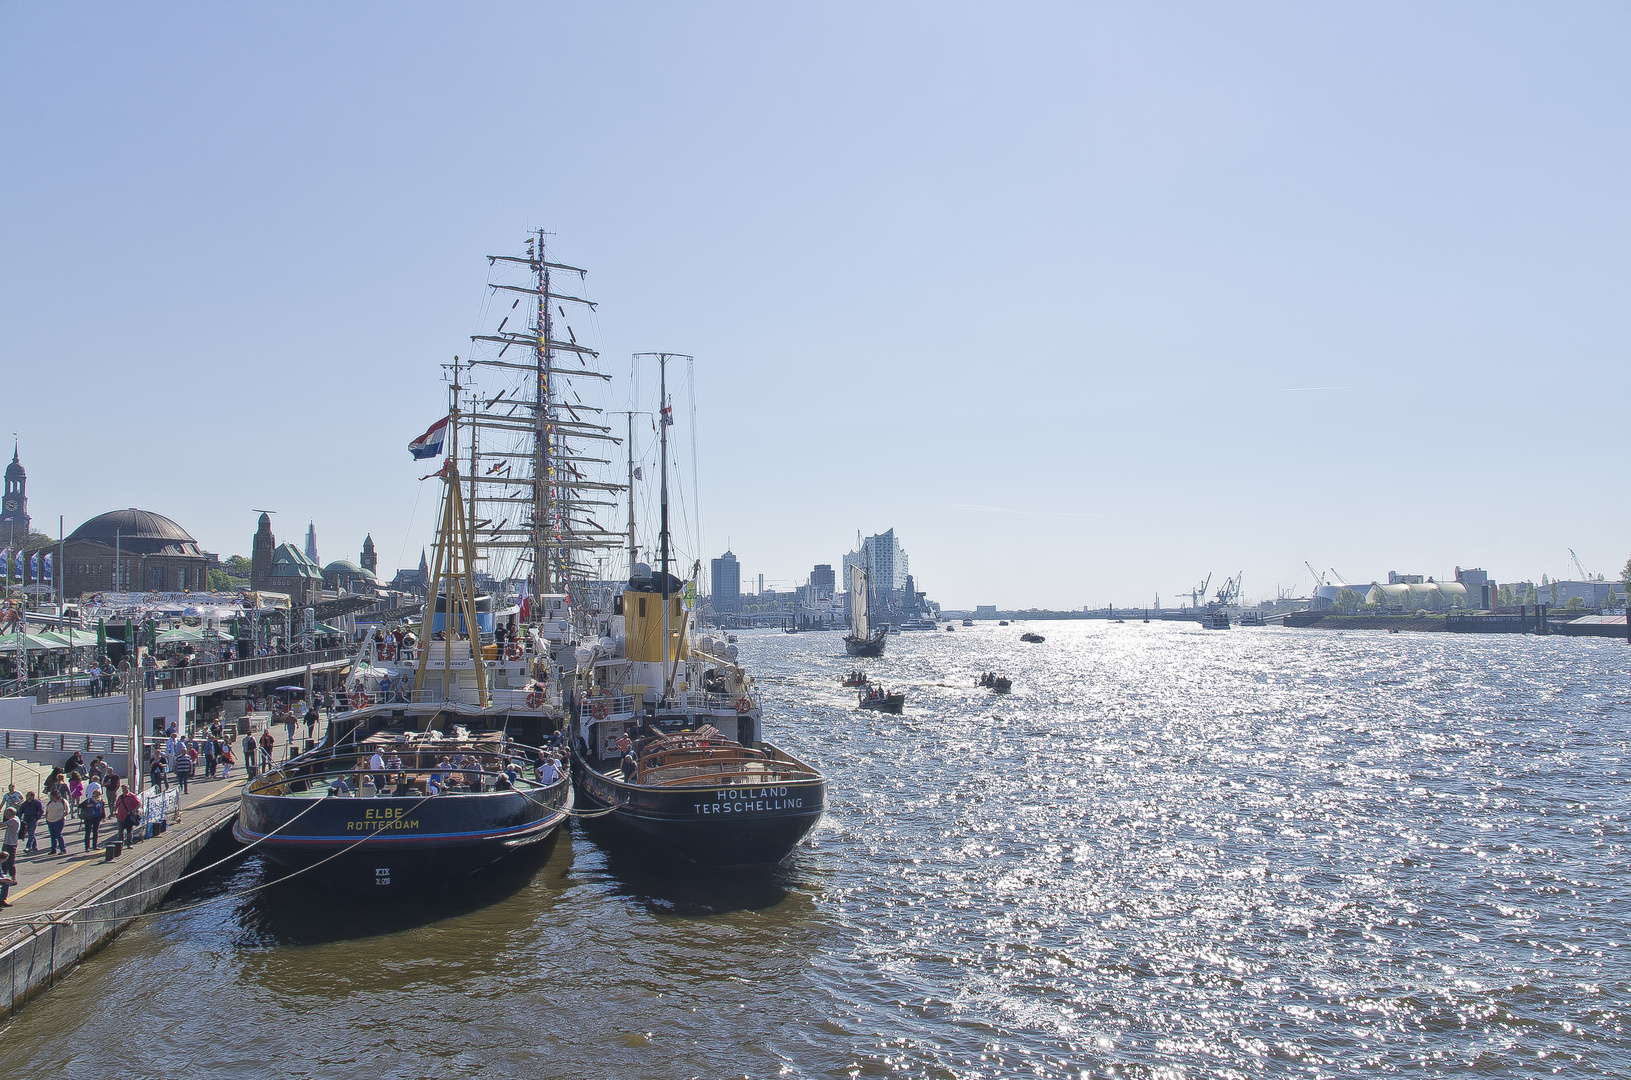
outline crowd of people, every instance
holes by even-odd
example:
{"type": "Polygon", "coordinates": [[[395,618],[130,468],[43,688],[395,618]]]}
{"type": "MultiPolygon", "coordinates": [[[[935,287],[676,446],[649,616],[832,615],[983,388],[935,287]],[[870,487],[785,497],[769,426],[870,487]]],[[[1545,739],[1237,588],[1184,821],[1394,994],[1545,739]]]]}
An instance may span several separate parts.
{"type": "MultiPolygon", "coordinates": [[[[13,782],[0,804],[0,908],[13,906],[9,897],[18,880],[18,854],[39,854],[41,824],[45,825],[46,856],[68,855],[72,823],[79,822],[78,840],[84,853],[94,852],[102,845],[104,826],[111,823],[109,838],[129,847],[143,838],[145,804],[139,785],[127,783],[100,754],[87,763],[82,752],[75,751],[58,767],[52,769],[38,790],[19,791],[13,782]]],[[[226,732],[218,720],[201,733],[183,736],[172,723],[154,750],[148,776],[155,796],[175,789],[184,794],[193,780],[231,780],[233,767],[241,761],[251,778],[272,767],[278,742],[270,725],[258,735],[244,734],[240,740],[226,732]]],[[[294,700],[279,707],[272,719],[286,724],[288,752],[293,752],[296,724],[303,721],[310,740],[320,717],[316,705],[294,700]]]]}

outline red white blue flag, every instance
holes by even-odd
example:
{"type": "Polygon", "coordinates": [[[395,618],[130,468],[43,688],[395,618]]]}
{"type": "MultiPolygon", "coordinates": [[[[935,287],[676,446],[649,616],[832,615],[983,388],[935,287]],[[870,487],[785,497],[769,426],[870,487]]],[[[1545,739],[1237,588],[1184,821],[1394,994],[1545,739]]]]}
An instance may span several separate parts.
{"type": "Polygon", "coordinates": [[[431,425],[426,432],[409,444],[408,449],[415,460],[433,457],[442,453],[448,419],[444,417],[431,425]]]}

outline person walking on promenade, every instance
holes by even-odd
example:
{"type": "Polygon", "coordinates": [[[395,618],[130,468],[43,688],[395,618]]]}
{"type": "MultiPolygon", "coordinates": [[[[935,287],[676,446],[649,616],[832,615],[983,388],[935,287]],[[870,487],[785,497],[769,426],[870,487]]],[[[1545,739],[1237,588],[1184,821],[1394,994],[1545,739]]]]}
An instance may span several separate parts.
{"type": "Polygon", "coordinates": [[[60,786],[51,792],[45,807],[44,818],[47,825],[50,846],[48,854],[67,854],[67,850],[64,835],[65,824],[69,813],[69,803],[60,786]]]}
{"type": "Polygon", "coordinates": [[[315,698],[305,711],[304,720],[306,731],[306,739],[308,743],[313,740],[315,727],[320,717],[315,698]]]}
{"type": "Polygon", "coordinates": [[[120,795],[115,805],[118,828],[118,839],[127,845],[133,845],[136,841],[136,830],[141,824],[142,800],[134,791],[127,787],[120,795]]]}
{"type": "Polygon", "coordinates": [[[185,745],[180,745],[178,749],[173,767],[178,789],[181,794],[186,794],[188,790],[188,783],[193,771],[193,761],[185,745]]]}
{"type": "Polygon", "coordinates": [[[151,784],[156,793],[168,790],[168,761],[163,749],[159,748],[156,752],[150,770],[150,776],[151,784]]]}
{"type": "Polygon", "coordinates": [[[261,757],[261,769],[265,771],[270,770],[272,765],[273,751],[275,747],[275,739],[269,727],[262,734],[260,739],[261,757]]]}
{"type": "Polygon", "coordinates": [[[242,746],[245,757],[246,774],[249,780],[254,780],[258,773],[256,762],[256,743],[253,734],[247,733],[243,735],[242,746]]]}
{"type": "Polygon", "coordinates": [[[87,799],[81,807],[81,816],[84,832],[84,850],[90,851],[99,846],[99,831],[101,823],[106,814],[106,807],[99,790],[95,795],[87,799]]]}
{"type": "Polygon", "coordinates": [[[203,754],[205,766],[204,779],[211,780],[216,778],[217,758],[216,743],[214,738],[205,738],[203,754]]]}
{"type": "Polygon", "coordinates": [[[144,678],[145,690],[150,691],[156,690],[156,681],[157,663],[155,657],[150,651],[145,651],[142,656],[141,662],[144,678]]]}
{"type": "Polygon", "coordinates": [[[3,806],[21,810],[20,809],[23,799],[22,794],[17,791],[15,784],[9,784],[7,792],[3,800],[3,806]]]}
{"type": "Polygon", "coordinates": [[[4,902],[11,884],[15,884],[17,875],[16,864],[17,846],[21,831],[21,821],[16,808],[7,805],[0,820],[0,861],[0,871],[11,880],[9,884],[0,886],[0,903],[4,902]]]}
{"type": "Polygon", "coordinates": [[[225,780],[229,779],[231,766],[234,762],[231,741],[224,739],[219,743],[218,758],[221,764],[221,779],[225,780]]]}
{"type": "Polygon", "coordinates": [[[35,792],[29,791],[20,809],[20,816],[23,832],[24,850],[28,853],[37,853],[36,831],[38,823],[44,815],[44,804],[40,801],[35,792]]]}
{"type": "Polygon", "coordinates": [[[285,719],[286,733],[286,742],[290,756],[292,756],[296,724],[297,723],[296,706],[292,703],[290,710],[286,715],[285,719]]]}

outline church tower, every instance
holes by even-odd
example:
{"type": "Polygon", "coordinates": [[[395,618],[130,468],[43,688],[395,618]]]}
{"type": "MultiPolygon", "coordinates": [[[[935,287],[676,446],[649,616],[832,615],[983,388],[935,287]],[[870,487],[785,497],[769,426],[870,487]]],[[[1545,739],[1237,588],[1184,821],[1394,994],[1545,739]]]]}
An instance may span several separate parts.
{"type": "Polygon", "coordinates": [[[304,555],[314,563],[321,565],[317,550],[317,545],[314,522],[309,522],[308,531],[305,542],[304,555]]]}
{"type": "Polygon", "coordinates": [[[374,543],[369,533],[365,538],[362,548],[360,562],[361,567],[371,573],[377,573],[377,557],[374,543]]]}
{"type": "Polygon", "coordinates": [[[252,541],[251,568],[251,587],[257,591],[268,589],[273,553],[276,546],[275,539],[271,530],[269,515],[263,512],[259,518],[258,527],[252,541]]]}
{"type": "Polygon", "coordinates": [[[31,523],[27,510],[26,483],[26,472],[20,463],[15,443],[13,461],[5,468],[3,502],[0,502],[0,534],[8,542],[21,542],[29,535],[31,523]]]}

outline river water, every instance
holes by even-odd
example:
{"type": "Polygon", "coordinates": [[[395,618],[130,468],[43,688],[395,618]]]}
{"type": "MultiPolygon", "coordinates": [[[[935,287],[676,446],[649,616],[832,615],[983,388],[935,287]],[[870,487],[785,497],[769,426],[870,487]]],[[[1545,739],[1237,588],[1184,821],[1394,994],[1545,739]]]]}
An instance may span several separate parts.
{"type": "Polygon", "coordinates": [[[1631,1072],[1631,880],[1626,876],[1631,652],[1621,641],[1237,628],[1226,633],[1134,620],[1127,623],[1049,623],[899,634],[870,669],[909,693],[904,717],[861,714],[837,679],[849,665],[836,634],[742,634],[742,654],[765,688],[770,736],[828,773],[832,812],[782,868],[753,874],[657,871],[577,828],[537,857],[428,902],[377,906],[286,886],[234,897],[271,876],[253,856],[204,881],[128,931],[0,1029],[0,1077],[834,1077],[1623,1076],[1631,1072]],[[972,687],[981,670],[1009,673],[1016,689],[1004,698],[972,687]],[[1043,645],[1019,644],[1022,628],[1046,634],[1043,645]]]}

